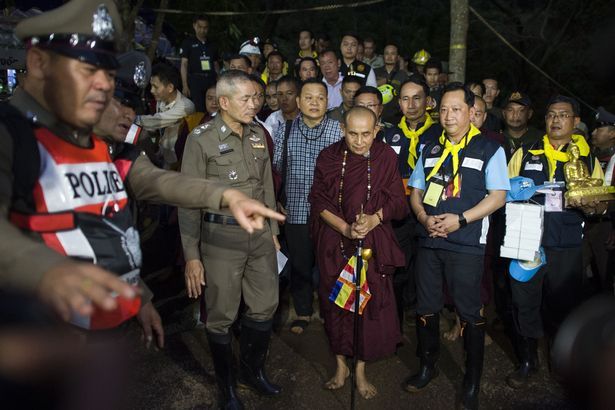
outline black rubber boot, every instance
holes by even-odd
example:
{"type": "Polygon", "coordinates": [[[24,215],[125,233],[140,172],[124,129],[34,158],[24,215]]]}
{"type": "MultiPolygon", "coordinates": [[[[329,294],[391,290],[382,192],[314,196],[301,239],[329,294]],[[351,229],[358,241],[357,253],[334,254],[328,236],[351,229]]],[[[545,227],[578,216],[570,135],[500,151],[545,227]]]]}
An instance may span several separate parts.
{"type": "Polygon", "coordinates": [[[243,410],[244,406],[239,399],[236,392],[236,380],[233,367],[234,362],[230,338],[230,336],[228,341],[221,342],[220,338],[208,334],[208,339],[213,361],[217,383],[220,391],[221,400],[220,401],[220,408],[226,410],[243,410]]]}
{"type": "Polygon", "coordinates": [[[462,322],[462,335],[464,339],[464,344],[466,352],[466,368],[463,383],[461,404],[463,409],[476,410],[479,406],[480,381],[483,367],[485,331],[485,322],[474,324],[466,322],[462,322]]]}
{"type": "Polygon", "coordinates": [[[274,396],[280,394],[281,387],[270,382],[265,373],[264,367],[268,351],[271,332],[271,325],[268,330],[258,330],[252,327],[248,326],[244,323],[242,327],[242,332],[240,342],[240,362],[239,383],[254,389],[262,395],[267,396],[274,396]]]}
{"type": "Polygon", "coordinates": [[[405,389],[410,392],[415,393],[420,391],[428,385],[432,380],[438,376],[438,370],[436,366],[436,362],[439,354],[439,314],[432,314],[434,315],[417,316],[416,325],[418,342],[417,349],[417,355],[420,359],[420,368],[418,373],[407,379],[405,383],[405,389]]]}
{"type": "Polygon", "coordinates": [[[533,375],[537,373],[538,369],[537,346],[537,339],[524,337],[518,337],[518,352],[520,364],[516,370],[507,377],[507,384],[512,388],[518,389],[527,385],[533,375]]]}

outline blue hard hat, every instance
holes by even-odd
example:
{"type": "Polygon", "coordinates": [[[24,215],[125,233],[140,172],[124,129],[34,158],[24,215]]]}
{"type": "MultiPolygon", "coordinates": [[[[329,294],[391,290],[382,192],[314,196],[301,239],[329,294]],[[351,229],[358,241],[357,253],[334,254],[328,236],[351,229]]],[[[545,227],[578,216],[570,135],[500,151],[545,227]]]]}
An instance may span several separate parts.
{"type": "Polygon", "coordinates": [[[536,258],[532,261],[511,260],[509,267],[509,272],[511,277],[516,280],[522,282],[526,282],[530,280],[540,268],[546,264],[546,255],[543,247],[540,247],[539,252],[536,258]]]}
{"type": "Polygon", "coordinates": [[[537,190],[543,188],[545,185],[535,186],[534,181],[530,178],[519,176],[510,179],[510,184],[511,188],[506,195],[506,202],[519,201],[523,201],[528,200],[535,194],[537,190]]]}

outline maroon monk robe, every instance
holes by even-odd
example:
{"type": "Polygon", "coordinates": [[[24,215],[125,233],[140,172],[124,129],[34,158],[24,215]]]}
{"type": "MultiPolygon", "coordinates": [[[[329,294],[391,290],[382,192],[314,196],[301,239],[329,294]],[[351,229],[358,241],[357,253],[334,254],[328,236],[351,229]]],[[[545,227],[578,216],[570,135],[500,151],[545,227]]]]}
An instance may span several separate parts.
{"type": "Polygon", "coordinates": [[[372,230],[364,240],[364,247],[373,249],[373,256],[368,263],[367,280],[372,296],[359,320],[359,349],[358,358],[365,361],[378,359],[393,354],[401,338],[393,288],[392,276],[396,267],[405,265],[405,258],[396,240],[390,220],[404,218],[409,212],[402,180],[397,169],[397,156],[389,146],[379,141],[374,141],[370,151],[371,159],[371,199],[366,202],[368,180],[367,175],[368,161],[366,157],[354,154],[349,149],[343,184],[342,212],[337,208],[343,156],[347,144],[343,140],[333,144],[322,151],[317,160],[314,180],[309,198],[311,205],[311,233],[315,246],[315,253],[320,272],[319,295],[321,310],[331,349],[334,354],[353,356],[353,313],[342,309],[329,300],[329,295],[340,273],[347,261],[342,255],[339,239],[343,238],[346,256],[350,257],[356,250],[357,241],[349,240],[333,229],[319,216],[324,209],[352,224],[363,203],[365,214],[374,214],[378,209],[383,208],[383,223],[372,230]]]}

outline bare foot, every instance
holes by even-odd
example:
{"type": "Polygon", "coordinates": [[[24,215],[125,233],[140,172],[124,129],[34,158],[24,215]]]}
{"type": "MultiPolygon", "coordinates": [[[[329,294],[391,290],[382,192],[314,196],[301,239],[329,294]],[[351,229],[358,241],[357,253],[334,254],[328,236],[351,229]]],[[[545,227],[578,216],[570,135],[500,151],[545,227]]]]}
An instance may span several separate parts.
{"type": "Polygon", "coordinates": [[[460,335],[461,329],[460,321],[459,316],[456,315],[455,321],[448,332],[444,332],[443,336],[446,340],[450,341],[454,341],[458,339],[460,335]]]}
{"type": "Polygon", "coordinates": [[[297,316],[297,318],[293,321],[296,322],[302,321],[305,323],[301,323],[301,325],[292,326],[290,327],[290,331],[295,334],[298,335],[302,334],[309,323],[311,318],[309,317],[311,316],[297,316]]]}
{"type": "Polygon", "coordinates": [[[363,360],[358,360],[356,368],[356,386],[359,393],[364,399],[370,399],[376,396],[378,393],[377,389],[367,380],[366,373],[366,364],[363,360]]]}
{"type": "Polygon", "coordinates": [[[335,375],[328,381],[324,384],[323,388],[330,390],[335,390],[339,389],[343,387],[347,378],[351,375],[348,366],[344,365],[340,367],[338,363],[335,375]]]}
{"type": "Polygon", "coordinates": [[[368,400],[374,398],[378,393],[377,389],[369,382],[365,378],[361,377],[357,377],[356,385],[359,393],[363,398],[368,400]]]}

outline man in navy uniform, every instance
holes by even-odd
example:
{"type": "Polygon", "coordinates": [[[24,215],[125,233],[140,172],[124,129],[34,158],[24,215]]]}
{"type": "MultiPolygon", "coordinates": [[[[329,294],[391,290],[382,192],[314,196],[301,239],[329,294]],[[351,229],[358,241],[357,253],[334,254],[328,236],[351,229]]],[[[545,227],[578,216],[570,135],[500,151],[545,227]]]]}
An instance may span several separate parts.
{"type": "MultiPolygon", "coordinates": [[[[423,76],[414,74],[401,84],[398,102],[400,109],[403,114],[398,124],[384,129],[384,141],[392,147],[398,155],[398,169],[406,187],[406,193],[409,199],[410,190],[406,185],[414,169],[421,150],[424,145],[437,139],[442,134],[442,128],[439,123],[434,122],[427,112],[429,98],[429,88],[423,76]]],[[[416,217],[411,213],[402,221],[393,221],[393,225],[397,239],[406,256],[406,266],[396,270],[394,281],[394,286],[400,322],[403,321],[404,308],[416,304],[416,285],[413,264],[415,259],[417,247],[416,240],[416,217]]]]}
{"type": "Polygon", "coordinates": [[[482,136],[470,120],[474,113],[474,93],[460,83],[451,83],[444,88],[440,110],[440,117],[444,130],[438,140],[428,143],[423,149],[408,184],[412,187],[411,206],[419,222],[419,247],[416,266],[418,303],[416,324],[420,365],[419,372],[407,380],[406,389],[412,393],[424,389],[438,373],[436,365],[439,349],[439,313],[443,306],[443,279],[445,278],[461,320],[466,354],[466,361],[462,392],[463,408],[477,409],[484,354],[485,320],[481,315],[480,283],[484,267],[484,255],[489,215],[504,205],[506,192],[510,187],[507,175],[505,154],[499,144],[482,136]]]}
{"type": "Polygon", "coordinates": [[[216,46],[207,38],[209,29],[209,22],[207,17],[203,15],[199,15],[194,18],[193,25],[195,35],[185,39],[180,46],[181,64],[182,94],[191,99],[195,105],[197,112],[205,112],[205,92],[210,85],[216,82],[217,72],[219,71],[218,54],[216,46]]]}
{"type": "MultiPolygon", "coordinates": [[[[598,215],[607,212],[604,203],[590,204],[583,208],[564,208],[563,191],[552,194],[535,196],[534,200],[544,205],[544,231],[541,244],[546,254],[546,264],[527,282],[511,280],[513,311],[517,335],[519,368],[507,377],[507,384],[516,389],[526,385],[538,368],[537,355],[537,342],[545,332],[552,338],[565,317],[582,301],[583,264],[582,259],[583,227],[586,221],[584,213],[598,215]]],[[[598,159],[592,155],[588,143],[582,135],[574,134],[575,127],[580,121],[580,107],[576,100],[567,96],[557,95],[548,101],[546,117],[546,134],[533,144],[520,147],[513,155],[508,164],[509,177],[522,176],[532,179],[536,186],[549,182],[560,182],[565,192],[564,167],[569,160],[567,150],[574,145],[579,148],[581,160],[595,179],[605,179],[598,159]]]]}

